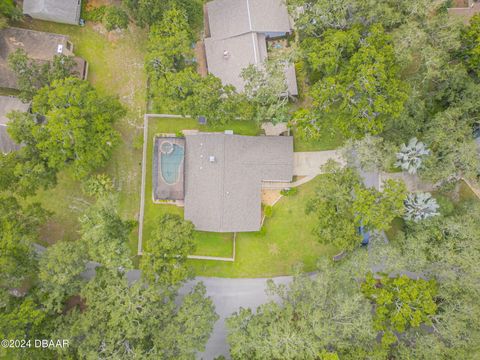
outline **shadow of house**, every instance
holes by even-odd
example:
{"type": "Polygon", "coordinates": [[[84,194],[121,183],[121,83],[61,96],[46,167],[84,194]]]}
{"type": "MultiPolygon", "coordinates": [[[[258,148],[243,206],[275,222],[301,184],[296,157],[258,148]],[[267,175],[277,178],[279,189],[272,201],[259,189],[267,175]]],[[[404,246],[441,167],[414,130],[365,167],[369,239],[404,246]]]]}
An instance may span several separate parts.
{"type": "Polygon", "coordinates": [[[82,58],[75,56],[73,50],[73,45],[70,41],[68,36],[19,28],[7,28],[0,31],[0,87],[12,89],[18,89],[17,79],[15,73],[8,67],[8,56],[19,49],[24,50],[28,57],[35,62],[42,63],[52,61],[56,55],[72,56],[76,64],[74,70],[75,75],[82,79],[87,79],[88,63],[82,58]]]}

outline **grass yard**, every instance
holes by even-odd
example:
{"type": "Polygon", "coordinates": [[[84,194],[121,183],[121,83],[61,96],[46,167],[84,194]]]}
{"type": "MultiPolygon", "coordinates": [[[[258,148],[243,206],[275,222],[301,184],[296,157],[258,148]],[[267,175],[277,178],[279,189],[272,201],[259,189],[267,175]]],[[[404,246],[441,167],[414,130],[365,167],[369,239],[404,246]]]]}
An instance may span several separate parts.
{"type": "Polygon", "coordinates": [[[224,257],[231,258],[233,255],[233,233],[217,233],[203,232],[197,231],[195,234],[195,240],[197,245],[196,249],[192,255],[212,256],[219,257],[224,257]]]}
{"type": "Polygon", "coordinates": [[[314,140],[309,140],[298,137],[300,136],[295,136],[295,132],[293,129],[292,133],[294,136],[294,151],[299,152],[318,151],[333,150],[338,148],[342,146],[344,142],[344,136],[338,132],[334,132],[330,133],[326,132],[318,139],[314,140]]]}
{"type": "MultiPolygon", "coordinates": [[[[90,23],[82,27],[33,20],[15,24],[15,26],[68,35],[73,43],[75,54],[87,60],[89,64],[88,80],[103,94],[117,96],[127,110],[127,116],[116,124],[116,128],[120,132],[122,139],[106,169],[101,170],[111,175],[119,192],[120,214],[126,218],[137,218],[141,177],[141,142],[137,144],[142,133],[143,117],[146,106],[146,75],[144,71],[144,60],[147,36],[146,31],[132,25],[120,35],[116,33],[108,34],[101,25],[90,23]]],[[[53,217],[44,230],[44,240],[50,244],[63,239],[74,239],[78,237],[78,217],[89,199],[82,196],[79,182],[74,179],[68,171],[60,173],[57,187],[51,190],[40,192],[35,200],[40,201],[44,207],[54,212],[53,217]]],[[[133,232],[131,240],[132,253],[136,253],[137,235],[133,232]]]]}
{"type": "Polygon", "coordinates": [[[260,277],[277,276],[291,274],[295,265],[302,264],[304,271],[313,271],[316,267],[316,261],[321,256],[332,256],[338,252],[335,248],[319,244],[312,230],[315,223],[315,217],[305,215],[305,203],[313,194],[319,180],[315,179],[300,187],[297,196],[283,197],[273,208],[272,217],[266,219],[263,230],[255,233],[238,233],[236,241],[236,258],[234,263],[198,260],[189,260],[197,275],[220,277],[260,277]]]}

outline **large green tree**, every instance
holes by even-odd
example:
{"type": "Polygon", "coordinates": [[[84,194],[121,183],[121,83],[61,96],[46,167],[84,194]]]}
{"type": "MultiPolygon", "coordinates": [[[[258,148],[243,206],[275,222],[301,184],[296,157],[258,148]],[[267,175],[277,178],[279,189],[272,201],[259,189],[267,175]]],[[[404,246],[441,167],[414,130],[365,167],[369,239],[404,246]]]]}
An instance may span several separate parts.
{"type": "Polygon", "coordinates": [[[3,195],[0,198],[0,286],[10,288],[18,287],[30,276],[36,272],[36,263],[35,256],[32,244],[38,240],[39,232],[39,226],[45,221],[49,214],[36,203],[30,205],[22,206],[14,197],[3,195]]]}
{"type": "Polygon", "coordinates": [[[104,358],[127,359],[135,358],[150,359],[194,359],[197,351],[202,351],[217,319],[211,300],[205,296],[205,287],[200,284],[196,286],[176,304],[175,294],[163,288],[146,285],[140,282],[129,285],[125,274],[97,267],[97,275],[81,290],[81,297],[87,307],[82,310],[73,309],[65,316],[62,324],[57,330],[57,335],[62,338],[70,338],[72,343],[69,349],[62,350],[80,358],[104,358]]]}
{"type": "Polygon", "coordinates": [[[194,234],[194,227],[192,223],[184,220],[177,215],[165,214],[159,220],[156,225],[149,240],[146,244],[142,256],[140,267],[144,279],[150,283],[159,283],[167,286],[174,285],[187,278],[189,274],[189,270],[186,264],[187,258],[195,249],[194,234]]]}
{"type": "Polygon", "coordinates": [[[336,267],[325,262],[321,262],[318,274],[313,276],[299,275],[287,286],[270,284],[269,294],[277,296],[281,302],[268,302],[255,310],[242,308],[227,320],[228,338],[232,359],[239,359],[357,359],[366,358],[375,346],[375,332],[373,328],[369,304],[362,296],[359,285],[355,282],[356,270],[364,269],[364,258],[353,266],[345,267],[345,263],[336,267]]]}
{"type": "Polygon", "coordinates": [[[163,1],[151,0],[122,0],[139,26],[151,26],[161,21],[165,15],[166,12],[173,7],[176,7],[183,10],[186,14],[190,25],[195,29],[200,29],[203,19],[203,0],[167,0],[163,1]]]}
{"type": "Polygon", "coordinates": [[[330,29],[346,29],[359,24],[364,25],[370,25],[374,23],[379,23],[388,29],[396,28],[407,21],[423,21],[437,5],[430,0],[405,0],[401,1],[391,0],[380,1],[374,0],[348,0],[337,2],[326,0],[290,0],[288,2],[290,14],[295,18],[296,28],[299,30],[302,36],[311,37],[316,37],[321,36],[324,31],[330,29]],[[298,6],[302,6],[302,11],[298,11],[298,6]]]}
{"type": "Polygon", "coordinates": [[[64,241],[55,244],[47,248],[40,258],[38,277],[41,284],[42,299],[42,303],[48,311],[59,313],[63,311],[65,306],[65,300],[69,297],[77,294],[81,287],[82,281],[79,275],[85,271],[86,259],[85,250],[81,242],[70,242],[64,241]]]}
{"type": "Polygon", "coordinates": [[[410,327],[418,328],[421,324],[429,325],[433,324],[431,318],[436,314],[438,306],[436,304],[437,288],[436,280],[412,279],[405,275],[394,277],[386,275],[378,279],[374,277],[372,273],[368,273],[362,287],[363,294],[374,304],[375,308],[374,324],[376,330],[383,331],[382,342],[383,346],[389,346],[397,340],[394,332],[403,333],[410,327]]]}
{"type": "Polygon", "coordinates": [[[404,210],[403,200],[406,195],[405,184],[394,181],[386,181],[382,192],[375,189],[365,187],[361,181],[355,169],[347,167],[343,168],[337,163],[330,161],[324,167],[316,193],[307,203],[306,212],[314,215],[318,220],[314,231],[317,235],[320,242],[333,245],[342,250],[351,250],[360,243],[361,237],[356,228],[363,226],[365,231],[376,230],[385,230],[389,228],[392,221],[396,216],[400,216],[404,210]]]}
{"type": "Polygon", "coordinates": [[[247,68],[243,69],[241,75],[245,82],[244,91],[249,103],[253,106],[254,114],[253,118],[258,122],[270,122],[274,123],[287,122],[289,118],[288,107],[288,87],[285,75],[285,68],[292,65],[282,59],[268,60],[261,67],[251,64],[247,68]]]}
{"type": "Polygon", "coordinates": [[[9,132],[18,143],[24,142],[29,147],[33,147],[32,152],[38,152],[41,158],[47,161],[48,167],[59,170],[70,164],[78,177],[83,177],[95,169],[105,164],[110,157],[114,146],[118,142],[119,136],[113,128],[113,124],[124,115],[125,111],[116,99],[100,95],[88,82],[75,78],[67,78],[63,80],[54,81],[49,87],[42,88],[33,99],[32,110],[37,116],[32,116],[27,113],[13,117],[9,125],[9,132]]]}
{"type": "Polygon", "coordinates": [[[381,244],[382,249],[372,249],[372,253],[378,253],[377,261],[382,261],[385,271],[389,273],[398,273],[407,270],[436,280],[437,284],[436,303],[438,307],[435,315],[429,317],[431,325],[429,332],[414,327],[402,334],[400,343],[390,349],[392,357],[401,358],[429,359],[434,358],[461,358],[469,359],[480,350],[480,306],[477,300],[480,295],[480,274],[478,270],[478,260],[480,256],[480,248],[477,243],[480,236],[480,209],[477,201],[470,201],[456,206],[446,216],[436,217],[420,223],[410,223],[389,245],[381,244]]]}
{"type": "Polygon", "coordinates": [[[316,44],[313,48],[320,48],[319,53],[307,50],[307,59],[315,69],[324,75],[313,85],[310,94],[312,101],[312,108],[296,113],[295,120],[297,126],[303,129],[303,133],[314,138],[320,136],[326,126],[332,126],[340,130],[349,137],[362,137],[366,132],[374,135],[382,132],[387,122],[392,121],[399,117],[403,110],[405,101],[408,97],[406,84],[400,80],[391,38],[380,25],[373,25],[368,28],[356,27],[348,31],[338,30],[327,32],[324,38],[310,41],[313,42],[326,42],[322,44],[316,44]],[[341,38],[349,38],[345,42],[341,38]]]}
{"type": "Polygon", "coordinates": [[[15,74],[17,79],[17,84],[20,91],[19,97],[25,101],[32,100],[34,96],[40,88],[48,85],[55,80],[60,80],[75,74],[74,69],[76,65],[75,60],[71,57],[63,55],[55,55],[52,61],[40,63],[34,60],[29,59],[26,53],[22,48],[18,50],[8,56],[8,65],[15,74]]]}
{"type": "Polygon", "coordinates": [[[150,28],[148,42],[148,51],[146,59],[146,68],[150,76],[154,79],[165,76],[166,73],[179,71],[183,69],[193,57],[193,51],[191,47],[192,39],[191,31],[188,24],[186,15],[183,11],[176,8],[173,8],[166,11],[161,21],[150,28]]]}
{"type": "Polygon", "coordinates": [[[471,71],[475,73],[478,76],[480,76],[480,14],[478,14],[471,18],[468,28],[467,26],[462,33],[462,53],[465,62],[471,71]]]}
{"type": "Polygon", "coordinates": [[[97,262],[108,268],[132,268],[132,263],[130,257],[130,250],[128,245],[130,233],[135,225],[135,221],[127,220],[123,220],[119,215],[116,208],[117,202],[113,196],[108,196],[99,199],[94,205],[90,207],[80,219],[81,227],[81,240],[84,244],[89,260],[97,262]]]}

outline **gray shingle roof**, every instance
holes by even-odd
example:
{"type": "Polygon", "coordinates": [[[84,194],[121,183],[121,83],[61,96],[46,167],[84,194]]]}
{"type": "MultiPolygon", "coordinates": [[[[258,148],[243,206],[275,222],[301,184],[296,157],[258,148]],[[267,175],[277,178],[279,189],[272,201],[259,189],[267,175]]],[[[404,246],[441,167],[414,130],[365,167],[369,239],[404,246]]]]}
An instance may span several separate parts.
{"type": "Polygon", "coordinates": [[[16,150],[20,147],[18,144],[14,143],[8,134],[7,130],[7,126],[9,119],[5,116],[12,111],[16,110],[24,112],[28,110],[31,104],[25,104],[19,99],[14,97],[6,96],[0,96],[0,152],[7,153],[16,150]]]}
{"type": "MultiPolygon", "coordinates": [[[[63,54],[69,56],[73,56],[73,44],[70,43],[68,36],[57,34],[18,28],[7,28],[0,31],[0,87],[17,89],[17,83],[15,75],[8,66],[8,58],[9,54],[14,52],[18,49],[23,49],[30,59],[40,62],[52,61],[55,55],[63,54]]],[[[74,57],[77,64],[76,71],[82,79],[85,74],[86,62],[82,58],[74,57]]]]}
{"type": "Polygon", "coordinates": [[[207,8],[211,37],[219,39],[232,37],[244,34],[248,32],[263,32],[261,33],[274,32],[285,33],[291,31],[291,26],[287,10],[283,0],[216,0],[207,3],[207,8]]]}
{"type": "Polygon", "coordinates": [[[192,221],[198,230],[217,232],[229,232],[258,231],[261,226],[261,181],[277,181],[288,182],[292,180],[293,172],[293,137],[257,137],[233,135],[227,135],[219,133],[200,133],[196,135],[190,135],[186,137],[185,182],[185,219],[192,221]],[[213,163],[209,160],[213,156],[213,163]]]}
{"type": "MultiPolygon", "coordinates": [[[[242,70],[251,64],[262,65],[268,57],[266,41],[266,36],[274,34],[284,34],[291,31],[291,27],[287,8],[282,0],[216,0],[207,3],[208,24],[210,36],[204,40],[208,71],[221,79],[224,84],[231,84],[241,93],[244,88],[244,82],[240,75],[242,70]]],[[[296,82],[295,70],[293,66],[286,66],[285,75],[290,95],[299,95],[296,82]]]]}
{"type": "Polygon", "coordinates": [[[242,70],[252,64],[261,64],[266,60],[267,55],[265,35],[252,32],[242,35],[226,39],[205,38],[205,47],[207,59],[207,64],[209,72],[220,78],[224,84],[234,85],[237,91],[242,92],[244,87],[244,81],[241,76],[242,70]]]}
{"type": "Polygon", "coordinates": [[[81,9],[81,0],[23,0],[23,13],[32,17],[33,18],[48,21],[70,24],[77,25],[79,24],[81,9]]]}

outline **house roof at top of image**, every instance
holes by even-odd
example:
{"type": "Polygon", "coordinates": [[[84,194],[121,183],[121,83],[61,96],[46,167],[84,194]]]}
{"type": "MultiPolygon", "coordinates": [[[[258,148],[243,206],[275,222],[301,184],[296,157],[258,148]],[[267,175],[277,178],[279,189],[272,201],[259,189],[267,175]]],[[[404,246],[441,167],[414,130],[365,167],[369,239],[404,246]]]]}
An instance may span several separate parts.
{"type": "Polygon", "coordinates": [[[265,39],[265,35],[257,33],[252,32],[226,39],[221,39],[205,38],[205,46],[209,72],[220,78],[224,84],[232,84],[239,92],[243,91],[244,85],[244,81],[241,75],[242,70],[252,64],[260,64],[264,62],[267,57],[267,52],[265,39]]]}
{"type": "Polygon", "coordinates": [[[77,25],[79,24],[81,9],[81,0],[23,0],[23,13],[32,17],[33,18],[48,21],[70,24],[77,25]]]}
{"type": "Polygon", "coordinates": [[[258,32],[262,33],[269,32],[278,32],[285,33],[291,31],[291,25],[287,9],[283,0],[215,0],[207,3],[207,8],[210,33],[212,38],[221,39],[241,35],[250,32],[258,32]]]}
{"type": "MultiPolygon", "coordinates": [[[[228,84],[232,85],[241,93],[244,89],[244,81],[241,75],[242,70],[252,64],[260,65],[264,63],[267,58],[266,36],[261,33],[250,32],[245,34],[230,38],[223,39],[205,38],[204,42],[207,60],[208,71],[221,79],[223,84],[228,84]]],[[[298,90],[294,65],[289,63],[285,68],[285,78],[289,94],[294,95],[298,95],[298,90]]]]}
{"type": "Polygon", "coordinates": [[[6,115],[12,111],[16,111],[14,110],[25,112],[29,110],[30,104],[28,103],[24,103],[19,99],[15,97],[9,96],[0,96],[0,153],[6,153],[17,150],[21,147],[13,141],[10,137],[7,131],[7,126],[9,120],[6,115]]]}
{"type": "MultiPolygon", "coordinates": [[[[8,66],[8,55],[19,49],[23,49],[30,59],[40,62],[44,62],[53,60],[54,56],[59,54],[72,55],[71,51],[67,49],[68,36],[19,28],[8,28],[0,30],[0,87],[11,88],[17,88],[16,76],[8,66]]],[[[81,76],[85,65],[85,60],[76,56],[75,59],[77,66],[76,70],[81,76]]]]}
{"type": "Polygon", "coordinates": [[[185,219],[192,221],[198,231],[229,232],[258,231],[261,226],[261,181],[274,181],[291,182],[293,175],[293,137],[245,136],[233,135],[218,133],[200,133],[186,136],[185,181],[185,219]]]}

